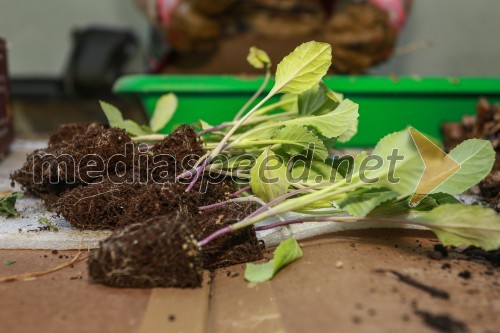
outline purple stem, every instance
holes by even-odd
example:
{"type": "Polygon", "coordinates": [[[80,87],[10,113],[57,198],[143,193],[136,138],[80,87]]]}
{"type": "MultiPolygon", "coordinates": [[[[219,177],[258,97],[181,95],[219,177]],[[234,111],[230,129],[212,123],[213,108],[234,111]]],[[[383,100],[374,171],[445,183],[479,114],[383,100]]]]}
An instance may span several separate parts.
{"type": "Polygon", "coordinates": [[[218,237],[231,232],[232,230],[231,226],[227,226],[223,228],[205,238],[198,242],[198,245],[201,247],[205,245],[216,238],[218,238],[218,237]]]}
{"type": "Polygon", "coordinates": [[[198,210],[201,211],[208,210],[222,206],[232,201],[233,200],[228,200],[224,201],[208,205],[198,207],[198,210]]]}
{"type": "Polygon", "coordinates": [[[197,168],[196,173],[188,186],[185,191],[188,192],[192,190],[192,189],[195,185],[198,179],[203,172],[210,159],[207,157],[203,163],[197,168]]]}
{"type": "Polygon", "coordinates": [[[229,195],[229,198],[234,198],[236,197],[242,193],[251,189],[251,186],[249,185],[247,186],[245,186],[240,189],[229,195]]]}

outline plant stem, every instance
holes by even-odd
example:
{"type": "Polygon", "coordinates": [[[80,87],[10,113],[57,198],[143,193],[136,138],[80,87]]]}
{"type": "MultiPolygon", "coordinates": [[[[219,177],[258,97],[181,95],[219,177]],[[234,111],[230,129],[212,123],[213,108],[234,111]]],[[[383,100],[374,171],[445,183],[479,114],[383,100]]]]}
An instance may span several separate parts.
{"type": "Polygon", "coordinates": [[[289,220],[275,222],[267,225],[255,227],[255,231],[260,231],[272,229],[279,227],[302,223],[311,222],[376,222],[392,222],[424,226],[424,224],[415,221],[404,219],[389,218],[379,217],[363,217],[341,216],[337,217],[333,216],[329,216],[325,217],[306,217],[289,220]]]}
{"type": "MultiPolygon", "coordinates": [[[[197,170],[196,171],[195,175],[186,189],[186,192],[189,192],[194,186],[200,175],[211,160],[217,156],[224,148],[226,144],[229,139],[244,122],[251,116],[253,112],[259,108],[273,96],[274,92],[267,95],[256,105],[242,118],[238,121],[224,137],[220,142],[217,147],[213,150],[203,163],[197,168],[192,168],[197,170]]],[[[184,173],[179,176],[181,177],[184,173]]]]}
{"type": "Polygon", "coordinates": [[[263,91],[267,86],[268,83],[271,76],[270,66],[266,66],[266,72],[265,77],[263,82],[259,88],[238,112],[234,118],[233,120],[236,121],[240,119],[242,115],[263,91]]]}
{"type": "Polygon", "coordinates": [[[165,134],[150,134],[146,135],[143,135],[130,138],[132,139],[132,141],[140,142],[149,141],[159,141],[163,140],[166,136],[165,134]]]}
{"type": "Polygon", "coordinates": [[[250,185],[246,185],[248,186],[245,186],[241,188],[233,193],[229,195],[229,198],[234,198],[246,191],[251,190],[251,186],[250,185]]]}
{"type": "Polygon", "coordinates": [[[209,205],[203,206],[198,207],[198,210],[201,211],[207,210],[219,207],[232,202],[257,202],[261,204],[262,202],[261,200],[254,196],[247,196],[249,197],[237,198],[231,199],[213,204],[209,205]]]}

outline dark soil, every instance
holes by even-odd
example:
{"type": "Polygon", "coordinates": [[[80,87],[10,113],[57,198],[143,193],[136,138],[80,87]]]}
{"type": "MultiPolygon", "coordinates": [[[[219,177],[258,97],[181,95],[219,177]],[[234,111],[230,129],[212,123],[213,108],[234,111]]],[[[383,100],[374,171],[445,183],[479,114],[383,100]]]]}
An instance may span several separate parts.
{"type": "Polygon", "coordinates": [[[191,240],[187,247],[195,246],[194,239],[199,240],[223,227],[238,221],[255,209],[255,205],[241,204],[230,204],[216,209],[198,212],[198,207],[226,200],[229,194],[235,191],[233,183],[202,176],[192,191],[185,192],[186,184],[175,181],[175,176],[188,168],[205,152],[195,133],[189,126],[184,125],[153,146],[134,146],[129,136],[122,129],[109,129],[98,124],[72,125],[63,126],[51,136],[47,148],[33,152],[21,169],[14,172],[10,177],[20,184],[25,191],[45,199],[46,206],[66,218],[74,227],[93,230],[106,229],[116,230],[109,238],[101,242],[101,248],[93,254],[89,266],[90,274],[94,281],[121,287],[142,287],[163,286],[195,287],[201,283],[201,267],[212,269],[262,259],[262,248],[257,239],[253,228],[248,228],[223,236],[204,247],[202,251],[179,252],[178,246],[186,245],[188,233],[191,240]],[[88,166],[77,162],[89,155],[100,156],[99,163],[88,166]],[[60,161],[68,163],[68,167],[61,169],[60,161]],[[49,164],[50,168],[42,168],[43,163],[49,164]],[[70,164],[71,159],[77,161],[75,165],[70,164]],[[34,182],[38,175],[40,182],[34,182]],[[124,269],[128,262],[130,269],[124,269]]]}
{"type": "MultiPolygon", "coordinates": [[[[263,247],[257,239],[253,227],[239,230],[231,234],[224,235],[204,246],[202,251],[204,268],[209,269],[214,269],[234,265],[240,263],[259,260],[263,258],[263,247]]],[[[200,239],[205,237],[218,230],[226,226],[234,223],[240,220],[255,210],[256,206],[252,204],[232,203],[212,210],[204,211],[194,217],[196,222],[200,239]]]]}
{"type": "Polygon", "coordinates": [[[91,281],[117,287],[172,287],[189,288],[200,287],[202,280],[202,265],[200,253],[193,232],[193,222],[188,214],[178,212],[165,216],[159,216],[142,223],[133,224],[115,233],[105,240],[100,242],[100,248],[91,252],[88,264],[91,281]]]}
{"type": "Polygon", "coordinates": [[[472,260],[477,262],[481,262],[485,264],[490,267],[500,267],[500,249],[498,250],[486,251],[482,249],[474,247],[469,247],[458,254],[455,255],[455,257],[463,259],[472,260]]]}

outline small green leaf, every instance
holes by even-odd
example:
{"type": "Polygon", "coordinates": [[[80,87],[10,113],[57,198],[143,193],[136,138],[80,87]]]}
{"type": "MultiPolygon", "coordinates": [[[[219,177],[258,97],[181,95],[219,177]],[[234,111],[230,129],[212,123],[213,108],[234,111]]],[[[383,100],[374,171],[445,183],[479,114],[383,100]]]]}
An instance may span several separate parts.
{"type": "Polygon", "coordinates": [[[382,204],[397,197],[397,193],[387,189],[381,188],[360,188],[356,190],[348,193],[346,198],[338,202],[338,206],[353,216],[364,217],[377,207],[382,204]]]}
{"type": "Polygon", "coordinates": [[[273,278],[278,271],[287,265],[301,258],[303,254],[301,249],[295,238],[291,238],[281,242],[274,252],[273,257],[269,262],[262,264],[247,263],[244,276],[247,281],[252,282],[264,282],[273,278]]]}
{"type": "Polygon", "coordinates": [[[254,194],[266,202],[268,202],[286,193],[289,186],[286,165],[280,161],[279,155],[277,155],[267,147],[257,159],[250,172],[251,179],[249,183],[254,194]]]}
{"type": "Polygon", "coordinates": [[[282,144],[283,148],[288,154],[293,155],[297,155],[307,150],[312,149],[315,157],[320,160],[324,161],[328,156],[328,151],[321,140],[309,130],[303,126],[297,125],[291,126],[286,126],[278,130],[273,138],[273,139],[278,140],[291,140],[301,145],[291,144],[282,144]]]}
{"type": "Polygon", "coordinates": [[[312,41],[300,45],[280,62],[277,67],[275,80],[275,84],[270,93],[273,95],[279,92],[285,93],[286,92],[295,94],[299,94],[309,89],[319,83],[319,82],[326,73],[331,64],[331,44],[312,41]]]}
{"type": "Polygon", "coordinates": [[[483,248],[488,251],[500,248],[500,216],[493,210],[479,205],[471,206],[460,204],[445,204],[434,209],[425,215],[416,219],[435,233],[444,245],[454,246],[471,245],[483,248]]]}
{"type": "Polygon", "coordinates": [[[490,141],[485,140],[471,139],[463,142],[453,149],[448,155],[460,164],[460,169],[435,189],[432,193],[439,193],[458,194],[462,193],[478,183],[488,175],[492,168],[496,154],[490,141]]]}
{"type": "Polygon", "coordinates": [[[14,217],[18,215],[18,213],[15,207],[15,206],[17,199],[23,198],[24,195],[21,193],[16,193],[16,192],[9,194],[1,196],[0,197],[0,215],[5,216],[3,217],[9,218],[14,217]]]}
{"type": "Polygon", "coordinates": [[[256,47],[252,46],[247,57],[247,61],[255,68],[260,69],[264,68],[264,66],[269,67],[271,66],[271,61],[267,53],[264,51],[256,47]]]}
{"type": "Polygon", "coordinates": [[[122,116],[121,111],[119,110],[114,106],[106,102],[102,101],[100,101],[100,105],[107,119],[110,126],[111,127],[123,128],[121,126],[124,120],[122,116]]]}
{"type": "Polygon", "coordinates": [[[37,220],[41,223],[46,225],[55,232],[58,232],[59,230],[59,228],[51,222],[51,221],[44,217],[41,217],[37,220]]]}
{"type": "Polygon", "coordinates": [[[172,93],[170,93],[160,97],[157,103],[154,111],[150,121],[150,126],[153,132],[157,132],[163,128],[170,121],[174,114],[176,110],[178,105],[178,101],[176,95],[172,93]]]}
{"type": "Polygon", "coordinates": [[[7,259],[7,261],[6,259],[3,263],[8,266],[8,265],[12,265],[12,264],[16,263],[16,260],[7,259]]]}
{"type": "Polygon", "coordinates": [[[321,115],[332,111],[339,105],[340,101],[331,97],[336,95],[329,94],[330,90],[323,84],[317,84],[311,88],[301,93],[298,97],[298,107],[300,115],[321,115]]]}
{"type": "Polygon", "coordinates": [[[110,127],[123,129],[131,135],[136,136],[144,135],[148,133],[142,129],[140,125],[131,120],[124,120],[120,111],[114,106],[110,104],[100,100],[100,104],[103,111],[104,112],[110,126],[110,127]]]}

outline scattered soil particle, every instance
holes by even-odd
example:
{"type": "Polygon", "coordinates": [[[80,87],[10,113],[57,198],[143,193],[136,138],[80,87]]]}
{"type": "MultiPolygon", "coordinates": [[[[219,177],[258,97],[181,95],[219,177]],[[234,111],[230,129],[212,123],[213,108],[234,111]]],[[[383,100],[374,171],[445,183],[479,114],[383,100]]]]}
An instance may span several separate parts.
{"type": "Polygon", "coordinates": [[[437,330],[441,332],[450,333],[464,333],[469,331],[467,325],[463,322],[455,319],[448,314],[433,314],[429,312],[421,310],[415,309],[414,313],[422,319],[426,325],[437,330]]]}
{"type": "Polygon", "coordinates": [[[58,254],[58,250],[52,250],[52,252],[50,252],[54,255],[57,255],[58,254]]]}
{"type": "Polygon", "coordinates": [[[467,270],[465,270],[460,272],[459,271],[458,276],[466,280],[470,279],[472,276],[471,272],[467,270]]]}
{"type": "Polygon", "coordinates": [[[443,269],[451,269],[451,264],[447,263],[445,263],[440,267],[443,269]]]}
{"type": "Polygon", "coordinates": [[[194,236],[192,219],[186,214],[179,212],[177,213],[153,218],[143,223],[134,224],[114,233],[109,237],[100,243],[100,248],[91,252],[88,263],[89,269],[89,274],[91,281],[117,287],[138,287],[142,288],[155,287],[174,287],[187,288],[200,287],[202,280],[202,265],[200,252],[194,236]]]}
{"type": "Polygon", "coordinates": [[[353,316],[352,318],[352,322],[355,324],[361,324],[362,322],[362,318],[358,316],[353,316]]]}
{"type": "Polygon", "coordinates": [[[429,258],[433,260],[441,260],[443,257],[442,253],[437,251],[432,251],[427,254],[428,258],[429,258]]]}
{"type": "Polygon", "coordinates": [[[176,316],[172,314],[171,313],[168,317],[168,319],[170,322],[174,322],[176,320],[176,316]]]}
{"type": "Polygon", "coordinates": [[[441,253],[442,257],[448,257],[449,253],[447,248],[444,246],[440,244],[437,244],[433,246],[434,251],[441,253]]]}
{"type": "Polygon", "coordinates": [[[374,271],[377,273],[384,273],[389,272],[398,277],[399,281],[426,292],[430,294],[431,296],[444,299],[450,299],[449,293],[441,289],[434,287],[426,285],[416,280],[411,277],[398,272],[394,270],[378,269],[374,271]]]}

